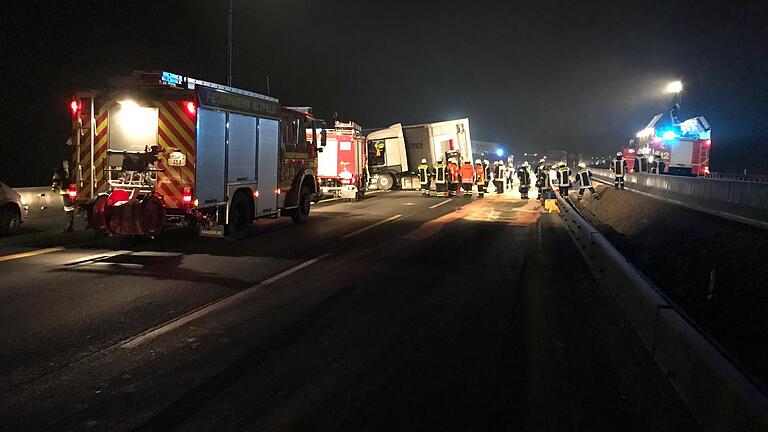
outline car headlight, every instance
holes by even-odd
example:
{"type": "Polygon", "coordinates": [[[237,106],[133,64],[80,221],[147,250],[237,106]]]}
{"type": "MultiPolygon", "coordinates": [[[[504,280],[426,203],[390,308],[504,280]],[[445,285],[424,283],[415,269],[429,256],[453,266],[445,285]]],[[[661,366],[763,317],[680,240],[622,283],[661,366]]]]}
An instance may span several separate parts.
{"type": "Polygon", "coordinates": [[[27,204],[27,203],[24,197],[22,196],[20,196],[20,204],[21,202],[22,206],[26,206],[27,204]]]}

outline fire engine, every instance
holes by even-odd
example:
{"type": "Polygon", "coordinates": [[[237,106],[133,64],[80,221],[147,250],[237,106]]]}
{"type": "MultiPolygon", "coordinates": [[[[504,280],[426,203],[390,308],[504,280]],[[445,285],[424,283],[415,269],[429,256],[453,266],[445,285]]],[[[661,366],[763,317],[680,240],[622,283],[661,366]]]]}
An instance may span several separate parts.
{"type": "Polygon", "coordinates": [[[712,144],[711,137],[711,129],[708,122],[703,116],[692,118],[670,126],[659,126],[658,123],[663,114],[657,114],[645,128],[637,133],[636,138],[630,141],[630,145],[623,149],[624,156],[627,160],[629,169],[633,171],[640,158],[647,158],[648,162],[653,162],[654,158],[661,158],[665,164],[665,170],[666,174],[702,176],[710,174],[709,158],[712,144]]]}
{"type": "MultiPolygon", "coordinates": [[[[326,130],[326,144],[318,157],[318,174],[320,189],[323,194],[330,195],[346,199],[357,200],[362,198],[367,188],[368,177],[367,172],[367,161],[366,138],[361,132],[361,127],[353,122],[347,122],[335,121],[334,128],[326,130]]],[[[310,131],[307,132],[309,138],[310,131]]]]}
{"type": "Polygon", "coordinates": [[[145,235],[156,238],[167,226],[196,228],[200,235],[240,237],[253,220],[264,217],[290,216],[297,223],[307,223],[311,201],[317,199],[317,149],[322,147],[324,123],[310,114],[282,107],[278,99],[249,91],[166,72],[135,72],[131,78],[110,89],[77,91],[69,104],[72,111],[72,136],[68,150],[72,194],[77,206],[85,210],[92,228],[117,235],[145,235]]]}

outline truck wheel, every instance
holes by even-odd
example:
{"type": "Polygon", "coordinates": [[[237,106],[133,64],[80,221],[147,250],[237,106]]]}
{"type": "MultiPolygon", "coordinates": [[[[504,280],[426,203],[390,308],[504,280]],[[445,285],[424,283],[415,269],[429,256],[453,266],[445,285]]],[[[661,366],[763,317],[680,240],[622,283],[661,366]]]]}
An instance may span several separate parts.
{"type": "Polygon", "coordinates": [[[311,204],[311,194],[309,189],[305,185],[301,190],[298,205],[298,207],[295,211],[291,216],[292,219],[295,224],[304,224],[308,223],[311,204]]]}
{"type": "Polygon", "coordinates": [[[394,185],[394,180],[392,174],[381,174],[378,178],[378,189],[381,190],[388,191],[392,189],[394,185]]]}
{"type": "Polygon", "coordinates": [[[247,199],[243,193],[237,193],[233,198],[229,211],[229,222],[227,225],[227,233],[230,237],[237,238],[241,238],[245,235],[248,226],[251,222],[251,217],[249,213],[250,206],[247,199]]]}
{"type": "Polygon", "coordinates": [[[20,212],[16,209],[9,206],[0,209],[0,236],[6,236],[11,235],[17,232],[19,228],[21,223],[21,219],[20,212]]]}

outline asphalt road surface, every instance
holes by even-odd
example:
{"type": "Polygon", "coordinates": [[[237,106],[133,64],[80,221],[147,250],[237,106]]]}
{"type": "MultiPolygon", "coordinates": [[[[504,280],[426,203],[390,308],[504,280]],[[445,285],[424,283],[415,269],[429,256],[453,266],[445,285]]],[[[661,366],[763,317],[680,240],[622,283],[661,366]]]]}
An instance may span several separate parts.
{"type": "Polygon", "coordinates": [[[85,232],[57,234],[59,218],[32,222],[17,236],[0,241],[0,430],[41,430],[256,430],[260,431],[387,430],[683,431],[700,429],[643,347],[611,296],[599,290],[556,215],[544,213],[537,202],[519,200],[515,194],[490,195],[483,199],[426,199],[413,192],[381,193],[356,203],[336,201],[314,205],[309,225],[293,226],[289,219],[259,221],[245,240],[235,241],[192,237],[173,231],[158,240],[105,238],[85,232]]]}

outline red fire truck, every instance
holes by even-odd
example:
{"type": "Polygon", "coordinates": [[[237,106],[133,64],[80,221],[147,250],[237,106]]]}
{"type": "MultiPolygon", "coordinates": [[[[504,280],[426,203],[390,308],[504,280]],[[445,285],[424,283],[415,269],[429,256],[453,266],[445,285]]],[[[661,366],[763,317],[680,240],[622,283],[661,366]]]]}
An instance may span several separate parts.
{"type": "Polygon", "coordinates": [[[145,235],[156,238],[167,226],[195,227],[201,235],[239,237],[253,220],[263,217],[291,216],[296,223],[307,223],[311,201],[316,199],[318,190],[316,172],[318,147],[322,147],[324,123],[309,114],[281,107],[277,98],[166,72],[137,72],[114,89],[77,91],[71,101],[73,123],[71,144],[68,153],[72,191],[76,196],[76,205],[85,210],[91,226],[95,229],[118,235],[145,235]]]}
{"type": "Polygon", "coordinates": [[[321,192],[325,195],[331,195],[346,199],[357,200],[362,198],[366,190],[368,181],[367,166],[366,138],[361,132],[360,126],[353,122],[344,122],[336,121],[333,129],[327,129],[326,134],[326,145],[318,156],[318,174],[321,192]]]}
{"type": "Polygon", "coordinates": [[[708,121],[703,117],[695,117],[674,125],[660,128],[657,124],[663,114],[657,114],[645,128],[637,133],[636,138],[630,141],[630,145],[622,150],[630,170],[634,170],[634,165],[641,158],[646,158],[650,164],[656,158],[661,158],[664,162],[666,174],[702,176],[710,173],[711,130],[708,121]]]}

